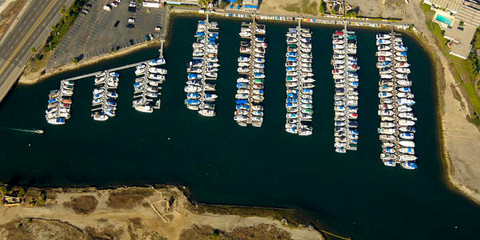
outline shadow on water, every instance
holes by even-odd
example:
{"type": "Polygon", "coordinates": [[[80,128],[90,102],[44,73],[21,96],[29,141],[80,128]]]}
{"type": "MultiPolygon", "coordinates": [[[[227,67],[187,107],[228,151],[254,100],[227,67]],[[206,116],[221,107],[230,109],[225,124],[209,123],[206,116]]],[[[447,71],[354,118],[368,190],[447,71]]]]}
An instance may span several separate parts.
{"type": "Polygon", "coordinates": [[[480,208],[458,194],[449,190],[445,185],[436,132],[436,108],[431,61],[418,43],[408,36],[404,36],[409,53],[416,104],[414,110],[418,118],[416,139],[419,168],[415,171],[385,167],[379,159],[380,145],[378,138],[377,93],[378,71],[375,66],[375,30],[358,29],[358,54],[360,66],[359,109],[359,151],[343,154],[335,154],[333,146],[333,84],[330,61],[332,55],[331,36],[336,28],[312,26],[313,36],[314,73],[317,80],[314,98],[314,134],[309,137],[299,137],[284,132],[285,110],[285,34],[290,24],[268,24],[267,33],[265,121],[261,128],[240,127],[233,120],[235,87],[239,39],[240,20],[220,20],[219,60],[221,65],[217,82],[217,117],[205,118],[184,107],[185,66],[191,58],[193,35],[196,28],[196,19],[192,17],[172,18],[171,42],[165,47],[168,75],[162,91],[162,110],[150,114],[138,113],[132,107],[134,69],[121,70],[117,116],[105,122],[95,122],[90,118],[93,78],[76,81],[71,118],[64,126],[49,126],[44,119],[48,90],[58,88],[59,79],[148,59],[157,56],[157,48],[145,49],[127,56],[57,76],[33,86],[17,86],[8,99],[8,103],[0,105],[0,126],[30,129],[44,129],[43,135],[28,135],[4,131],[0,140],[0,181],[41,186],[78,185],[106,186],[116,184],[173,183],[189,186],[194,198],[200,202],[213,203],[301,208],[314,218],[316,226],[357,239],[476,239],[480,215],[480,208]]]}

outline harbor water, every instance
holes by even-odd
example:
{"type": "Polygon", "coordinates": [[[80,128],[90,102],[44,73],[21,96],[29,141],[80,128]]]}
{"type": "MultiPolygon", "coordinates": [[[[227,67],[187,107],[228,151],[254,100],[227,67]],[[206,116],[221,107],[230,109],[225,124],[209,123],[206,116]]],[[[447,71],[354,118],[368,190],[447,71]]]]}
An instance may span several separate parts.
{"type": "Polygon", "coordinates": [[[165,49],[167,79],[163,84],[161,109],[150,114],[137,112],[132,107],[134,68],[120,71],[116,117],[105,122],[95,122],[90,116],[93,86],[93,77],[76,81],[70,120],[63,126],[53,126],[46,123],[44,116],[49,90],[58,88],[60,79],[158,57],[157,48],[145,49],[130,55],[57,76],[32,86],[16,86],[0,106],[0,181],[15,184],[42,186],[80,186],[84,185],[107,186],[120,184],[169,183],[187,185],[196,201],[211,203],[299,208],[314,218],[317,226],[354,239],[478,239],[478,227],[480,223],[480,208],[447,187],[437,136],[435,89],[431,61],[418,43],[404,34],[404,43],[409,49],[408,54],[415,97],[414,113],[417,117],[416,150],[418,169],[413,171],[397,168],[385,167],[379,158],[381,149],[377,131],[379,125],[378,108],[378,73],[374,30],[355,29],[358,40],[359,80],[359,139],[358,150],[338,155],[333,147],[333,84],[330,61],[332,54],[331,35],[337,28],[305,25],[312,29],[313,65],[316,84],[314,96],[313,135],[302,137],[285,132],[285,32],[296,24],[266,23],[267,39],[264,122],[261,128],[239,126],[233,119],[235,104],[237,65],[241,21],[219,20],[219,74],[217,82],[216,117],[207,118],[187,109],[184,103],[187,62],[191,59],[193,37],[198,19],[191,17],[171,19],[172,28],[165,49]],[[34,134],[18,131],[10,131],[6,128],[45,130],[43,134],[34,134]]]}

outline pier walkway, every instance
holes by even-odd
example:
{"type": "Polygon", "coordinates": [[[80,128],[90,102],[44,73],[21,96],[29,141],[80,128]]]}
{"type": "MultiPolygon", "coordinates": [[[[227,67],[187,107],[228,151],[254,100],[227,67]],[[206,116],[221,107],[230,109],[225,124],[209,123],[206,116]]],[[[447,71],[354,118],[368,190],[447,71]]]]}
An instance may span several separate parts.
{"type": "MultiPolygon", "coordinates": [[[[147,61],[142,61],[140,62],[134,63],[118,67],[105,70],[103,71],[107,71],[109,72],[113,71],[117,71],[121,70],[135,67],[140,64],[149,62],[147,61]]],[[[70,81],[74,81],[86,78],[95,76],[99,71],[91,73],[90,73],[74,77],[65,79],[64,80],[70,81]]]]}

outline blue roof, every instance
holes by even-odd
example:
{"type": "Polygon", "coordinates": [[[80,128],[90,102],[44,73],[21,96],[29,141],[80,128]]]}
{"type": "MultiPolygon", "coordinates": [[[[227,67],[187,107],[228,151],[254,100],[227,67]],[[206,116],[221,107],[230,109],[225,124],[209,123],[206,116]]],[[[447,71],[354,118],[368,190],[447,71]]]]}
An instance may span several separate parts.
{"type": "Polygon", "coordinates": [[[253,8],[258,9],[258,6],[250,5],[244,5],[245,8],[253,8]]]}

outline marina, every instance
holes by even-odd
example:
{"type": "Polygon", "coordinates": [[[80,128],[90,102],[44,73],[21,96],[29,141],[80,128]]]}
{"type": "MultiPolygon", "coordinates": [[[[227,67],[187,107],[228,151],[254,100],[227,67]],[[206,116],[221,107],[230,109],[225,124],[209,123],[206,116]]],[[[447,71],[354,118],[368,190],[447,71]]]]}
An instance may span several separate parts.
{"type": "Polygon", "coordinates": [[[197,28],[195,35],[195,41],[192,45],[193,49],[193,60],[189,62],[187,69],[188,74],[186,87],[184,89],[186,96],[185,103],[188,109],[197,111],[201,116],[212,117],[216,115],[215,108],[215,100],[217,96],[215,93],[218,68],[220,66],[218,62],[218,45],[217,41],[219,36],[218,31],[218,22],[210,21],[207,13],[207,19],[198,21],[197,28]]]}
{"type": "Polygon", "coordinates": [[[382,151],[380,158],[385,166],[395,167],[399,163],[404,169],[416,169],[416,163],[414,135],[416,131],[415,126],[417,119],[414,115],[412,107],[415,103],[414,99],[414,95],[411,90],[412,81],[407,78],[410,70],[407,60],[407,52],[408,48],[403,44],[403,40],[400,35],[395,33],[392,28],[392,33],[380,33],[376,35],[377,54],[378,60],[377,66],[380,76],[378,96],[380,100],[378,114],[381,119],[380,125],[378,129],[379,138],[382,143],[382,151]]]}
{"type": "Polygon", "coordinates": [[[289,28],[286,34],[287,40],[287,47],[285,67],[286,69],[286,98],[285,102],[286,110],[286,119],[285,128],[286,132],[303,136],[307,136],[312,135],[313,131],[312,121],[313,115],[313,91],[315,81],[312,67],[312,46],[311,42],[312,34],[309,29],[301,27],[300,19],[297,28],[289,28]]]}
{"type": "Polygon", "coordinates": [[[343,30],[335,31],[332,37],[333,56],[331,62],[334,69],[332,71],[335,87],[334,98],[334,145],[336,153],[346,153],[347,150],[357,150],[359,133],[357,128],[358,124],[357,120],[358,116],[358,84],[359,80],[357,72],[359,68],[356,55],[357,51],[357,40],[355,32],[347,30],[347,25],[345,20],[345,26],[343,30]]]}
{"type": "Polygon", "coordinates": [[[254,21],[247,23],[243,22],[241,25],[241,30],[239,34],[241,38],[240,47],[240,51],[241,55],[238,59],[238,67],[237,71],[240,75],[237,81],[237,91],[235,96],[236,108],[234,115],[234,120],[241,126],[246,126],[250,124],[255,127],[261,127],[263,122],[263,112],[265,68],[265,56],[267,45],[265,38],[266,29],[265,25],[258,24],[254,21]]]}
{"type": "Polygon", "coordinates": [[[193,200],[208,203],[299,208],[315,218],[316,227],[356,239],[476,239],[480,209],[470,201],[446,187],[436,128],[437,126],[434,75],[431,61],[416,40],[407,34],[402,37],[404,45],[408,47],[409,79],[416,84],[411,90],[415,94],[416,142],[415,154],[421,161],[417,171],[406,171],[401,168],[387,168],[379,159],[381,150],[377,129],[381,122],[378,116],[378,80],[376,35],[378,30],[354,29],[358,40],[358,57],[361,62],[359,97],[359,117],[361,140],[357,151],[350,151],[346,154],[337,154],[332,147],[334,140],[333,123],[334,113],[332,96],[335,88],[331,73],[332,35],[337,28],[317,25],[306,25],[312,32],[313,71],[316,79],[313,125],[316,132],[306,139],[282,131],[285,123],[285,40],[285,34],[290,27],[295,28],[296,23],[286,24],[267,23],[268,50],[266,54],[265,109],[266,116],[261,128],[242,128],[231,118],[235,103],[239,34],[242,22],[225,19],[212,19],[219,23],[221,38],[219,53],[222,66],[218,76],[216,117],[211,119],[199,118],[197,113],[187,110],[184,103],[185,66],[191,59],[192,34],[197,27],[198,17],[177,17],[172,22],[170,37],[165,49],[166,64],[161,66],[168,70],[168,79],[162,89],[162,109],[151,114],[140,114],[131,106],[134,93],[132,87],[135,77],[135,68],[120,70],[122,84],[118,87],[120,115],[102,125],[90,119],[92,89],[92,79],[75,81],[74,108],[68,123],[61,127],[49,125],[43,115],[49,90],[59,88],[60,81],[75,76],[132,63],[142,62],[158,57],[158,47],[150,48],[50,78],[33,86],[17,85],[1,108],[0,125],[25,129],[44,129],[42,135],[8,131],[2,131],[2,160],[0,164],[2,181],[53,187],[63,185],[94,185],[103,187],[155,183],[181,184],[188,187],[193,200]],[[240,154],[243,148],[249,149],[248,154],[240,154]],[[94,154],[84,149],[96,149],[94,154]]]}
{"type": "Polygon", "coordinates": [[[163,41],[162,43],[162,47],[159,51],[160,55],[159,57],[138,65],[136,68],[135,73],[136,77],[135,82],[133,85],[134,89],[134,99],[132,105],[134,109],[140,112],[148,113],[152,113],[156,109],[160,109],[161,102],[160,97],[161,93],[162,85],[166,78],[167,70],[159,67],[167,63],[163,57],[163,41]]]}
{"type": "Polygon", "coordinates": [[[74,82],[70,80],[61,80],[60,83],[60,88],[50,91],[48,102],[47,110],[45,112],[45,118],[49,124],[58,125],[63,125],[70,117],[70,111],[72,104],[72,98],[74,87],[74,82]]]}
{"type": "Polygon", "coordinates": [[[119,73],[112,71],[102,71],[95,75],[94,83],[95,87],[93,91],[92,110],[91,117],[96,121],[105,121],[116,116],[117,105],[116,100],[118,98],[118,94],[116,90],[119,84],[119,73]]]}

